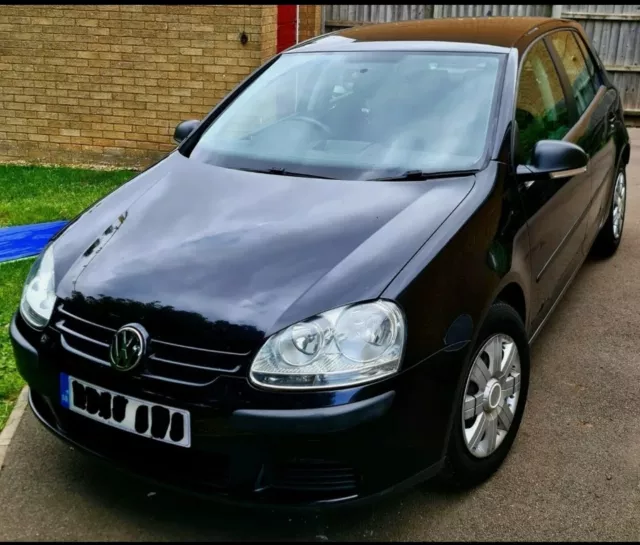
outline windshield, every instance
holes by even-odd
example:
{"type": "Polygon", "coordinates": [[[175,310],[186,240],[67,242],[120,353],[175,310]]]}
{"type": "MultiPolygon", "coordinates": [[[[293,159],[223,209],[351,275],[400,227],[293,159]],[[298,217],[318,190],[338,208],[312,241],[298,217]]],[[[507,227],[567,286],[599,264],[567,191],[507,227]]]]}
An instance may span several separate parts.
{"type": "Polygon", "coordinates": [[[189,155],[194,159],[221,167],[344,179],[365,180],[415,171],[431,173],[471,170],[479,165],[486,146],[492,107],[502,56],[482,53],[395,52],[342,52],[292,53],[283,55],[243,91],[214,121],[202,135],[189,155]]]}

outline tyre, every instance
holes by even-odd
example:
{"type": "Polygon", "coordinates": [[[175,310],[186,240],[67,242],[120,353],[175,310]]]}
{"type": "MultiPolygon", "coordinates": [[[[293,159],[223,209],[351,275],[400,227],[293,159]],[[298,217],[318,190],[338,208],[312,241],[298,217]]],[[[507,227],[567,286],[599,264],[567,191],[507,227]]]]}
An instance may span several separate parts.
{"type": "Polygon", "coordinates": [[[612,190],[613,194],[612,201],[608,216],[599,233],[592,247],[592,254],[597,257],[604,258],[612,256],[617,250],[621,240],[624,223],[626,206],[626,172],[624,166],[617,170],[615,179],[612,190]]]}
{"type": "Polygon", "coordinates": [[[486,480],[500,467],[508,453],[519,429],[527,398],[530,366],[528,342],[521,316],[510,306],[500,301],[492,305],[482,326],[470,359],[465,365],[463,375],[463,388],[456,400],[453,423],[443,470],[439,477],[440,483],[450,488],[469,488],[486,480]]]}

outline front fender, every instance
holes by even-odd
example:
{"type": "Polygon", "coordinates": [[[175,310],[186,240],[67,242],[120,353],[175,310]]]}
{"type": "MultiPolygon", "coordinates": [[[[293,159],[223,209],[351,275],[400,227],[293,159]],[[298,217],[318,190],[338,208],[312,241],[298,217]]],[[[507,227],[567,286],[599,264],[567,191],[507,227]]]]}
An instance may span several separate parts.
{"type": "MultiPolygon", "coordinates": [[[[525,328],[528,333],[530,317],[527,310],[531,292],[529,256],[529,237],[523,208],[517,186],[509,175],[507,166],[501,163],[493,163],[490,167],[478,175],[478,180],[470,194],[389,285],[382,296],[397,300],[405,312],[408,326],[404,366],[408,367],[437,360],[434,355],[449,351],[448,366],[440,371],[442,386],[456,384],[452,404],[458,399],[464,380],[462,372],[475,345],[483,322],[492,304],[508,286],[514,285],[523,293],[525,328]]],[[[443,408],[443,412],[448,411],[448,434],[452,425],[453,406],[443,408]]]]}
{"type": "Polygon", "coordinates": [[[467,198],[457,208],[384,290],[382,297],[398,301],[406,313],[408,325],[407,354],[404,364],[409,366],[423,361],[447,346],[447,333],[452,325],[463,316],[469,316],[471,328],[467,327],[467,341],[472,342],[489,307],[503,288],[514,281],[524,291],[527,302],[530,294],[530,268],[528,264],[529,242],[525,218],[517,189],[508,177],[506,164],[494,163],[479,175],[477,182],[467,198]]]}

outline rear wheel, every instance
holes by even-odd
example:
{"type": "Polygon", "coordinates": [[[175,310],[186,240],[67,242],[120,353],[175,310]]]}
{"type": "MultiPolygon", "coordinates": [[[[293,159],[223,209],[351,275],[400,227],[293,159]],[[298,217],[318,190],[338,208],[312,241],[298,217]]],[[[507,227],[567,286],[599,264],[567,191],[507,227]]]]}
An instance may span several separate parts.
{"type": "Polygon", "coordinates": [[[626,205],[626,175],[625,168],[621,167],[617,172],[613,187],[613,191],[612,202],[608,216],[599,233],[595,241],[591,252],[596,256],[604,258],[612,256],[616,251],[620,243],[624,224],[626,205]]]}
{"type": "Polygon", "coordinates": [[[509,451],[519,428],[527,397],[529,378],[529,350],[523,323],[518,313],[509,305],[498,302],[491,307],[483,325],[471,358],[465,367],[464,386],[457,400],[453,425],[447,450],[445,467],[439,480],[450,487],[463,488],[473,486],[487,479],[499,468],[509,451]]]}

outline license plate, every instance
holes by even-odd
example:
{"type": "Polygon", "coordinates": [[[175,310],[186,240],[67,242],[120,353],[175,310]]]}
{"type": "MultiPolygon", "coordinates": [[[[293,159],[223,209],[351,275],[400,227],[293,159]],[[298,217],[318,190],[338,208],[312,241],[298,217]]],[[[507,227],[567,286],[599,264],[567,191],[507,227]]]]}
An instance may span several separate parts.
{"type": "Polygon", "coordinates": [[[60,390],[62,406],[81,415],[136,435],[182,447],[190,447],[190,415],[188,411],[148,402],[100,387],[61,373],[60,378],[60,390]]]}

